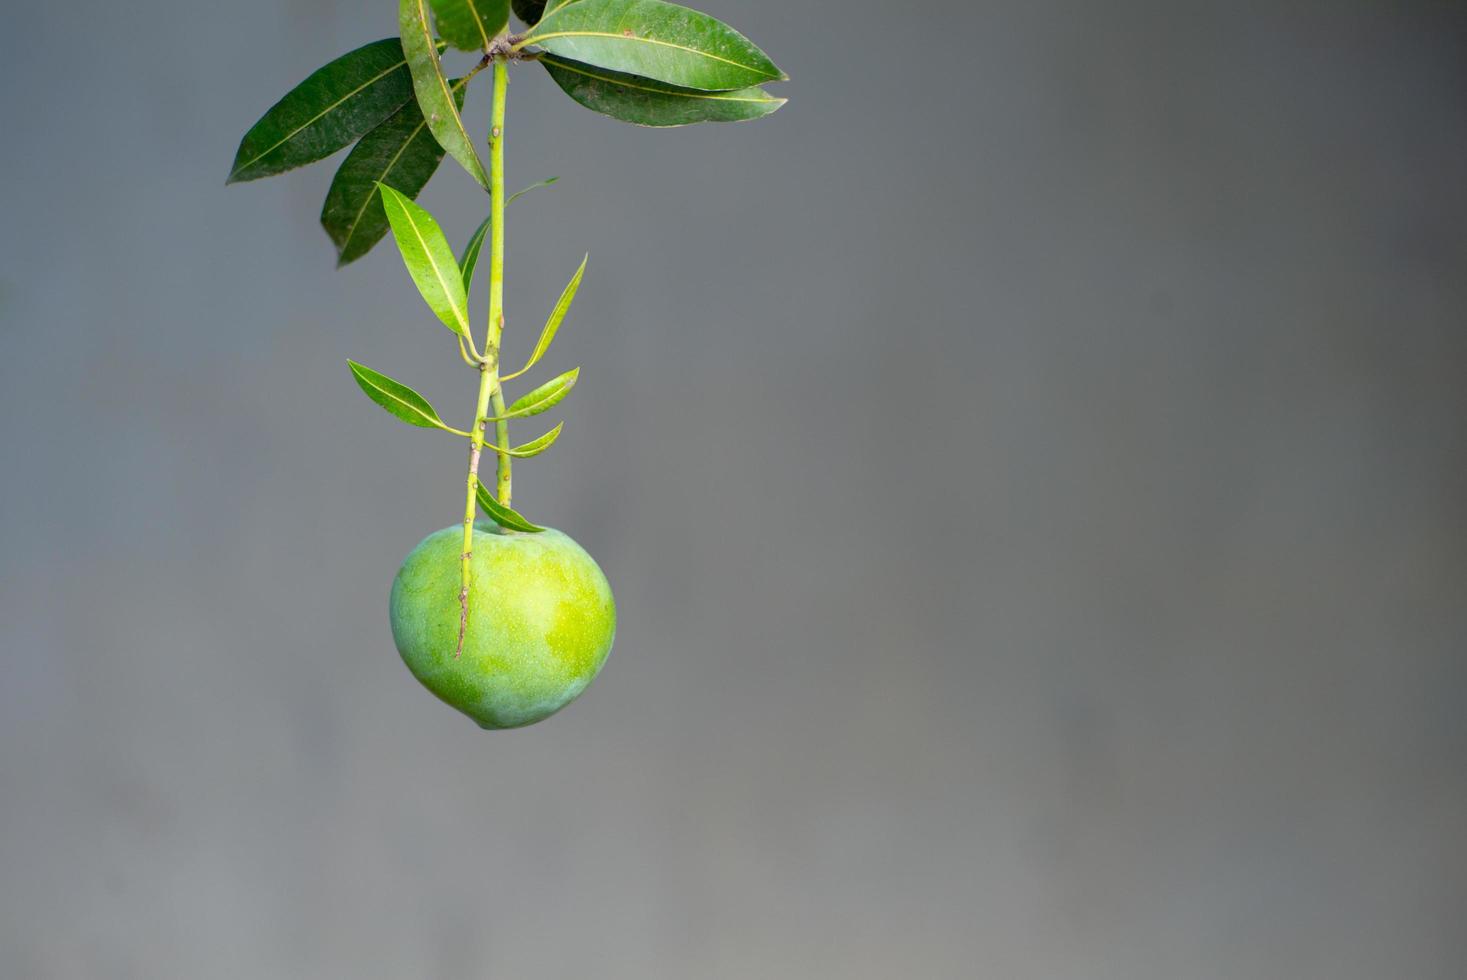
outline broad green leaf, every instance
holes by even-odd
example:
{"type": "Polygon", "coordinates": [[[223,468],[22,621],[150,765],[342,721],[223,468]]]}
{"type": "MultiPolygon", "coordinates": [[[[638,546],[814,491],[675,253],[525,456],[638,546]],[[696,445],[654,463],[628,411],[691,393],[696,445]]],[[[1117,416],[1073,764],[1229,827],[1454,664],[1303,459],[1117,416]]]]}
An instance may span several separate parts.
{"type": "Polygon", "coordinates": [[[545,324],[529,359],[525,365],[516,375],[522,375],[537,363],[543,356],[554,339],[563,320],[575,297],[582,279],[589,256],[586,255],[573,277],[563,291],[545,324]]]}
{"type": "Polygon", "coordinates": [[[560,403],[570,392],[577,382],[580,368],[578,367],[555,378],[518,399],[509,406],[502,418],[506,419],[521,418],[540,414],[560,403]]]}
{"type": "Polygon", "coordinates": [[[498,502],[493,494],[480,479],[476,491],[476,497],[479,505],[494,522],[507,529],[529,533],[542,532],[546,529],[530,522],[511,508],[498,502]]]}
{"type": "Polygon", "coordinates": [[[382,374],[348,359],[349,368],[358,384],[370,399],[401,420],[413,426],[454,431],[442,421],[431,405],[414,390],[382,374]]]}
{"type": "Polygon", "coordinates": [[[411,98],[414,89],[400,39],[388,38],[358,48],[320,68],[281,99],[246,133],[240,144],[227,182],[231,183],[269,176],[327,157],[380,124],[411,98]]]}
{"type": "Polygon", "coordinates": [[[459,260],[459,264],[466,300],[471,292],[472,279],[485,237],[490,228],[492,217],[486,217],[470,238],[459,260]]]}
{"type": "MultiPolygon", "coordinates": [[[[411,198],[416,197],[437,169],[445,153],[429,131],[415,99],[410,98],[393,116],[363,137],[345,159],[333,179],[321,212],[321,222],[338,249],[338,266],[345,265],[367,253],[387,232],[390,226],[376,187],[381,181],[411,198]]],[[[459,79],[452,84],[456,102],[461,106],[467,80],[459,79]]]]}
{"type": "Polygon", "coordinates": [[[547,188],[555,184],[559,180],[559,176],[552,176],[528,186],[512,194],[506,201],[506,206],[512,203],[519,198],[536,189],[543,188],[547,188]]]}
{"type": "Polygon", "coordinates": [[[441,146],[456,160],[485,188],[489,188],[489,178],[464,126],[441,66],[437,45],[432,36],[427,17],[426,0],[400,0],[399,19],[402,46],[412,77],[413,89],[430,131],[441,146]]]}
{"type": "Polygon", "coordinates": [[[725,122],[749,120],[771,114],[788,100],[771,96],[758,87],[713,92],[676,87],[649,79],[594,67],[545,53],[539,61],[565,93],[584,107],[622,121],[649,127],[671,127],[703,122],[725,122]]]}
{"type": "Polygon", "coordinates": [[[494,445],[485,445],[485,452],[501,453],[516,458],[529,458],[540,454],[557,440],[564,426],[564,421],[545,434],[521,446],[506,450],[494,445]]]}
{"type": "Polygon", "coordinates": [[[378,184],[383,206],[408,271],[428,305],[448,328],[465,337],[471,336],[466,295],[462,276],[451,249],[437,222],[428,212],[388,185],[378,184]]]}
{"type": "Polygon", "coordinates": [[[515,16],[527,26],[535,24],[543,15],[545,4],[544,0],[512,0],[512,5],[515,16]]]}
{"type": "Polygon", "coordinates": [[[534,44],[560,57],[677,86],[702,90],[735,90],[786,78],[762,51],[736,31],[707,14],[661,0],[576,0],[547,13],[523,38],[520,46],[534,44]]]}
{"type": "Polygon", "coordinates": [[[430,0],[439,35],[454,47],[461,50],[478,51],[487,50],[491,42],[508,24],[509,0],[430,0]]]}

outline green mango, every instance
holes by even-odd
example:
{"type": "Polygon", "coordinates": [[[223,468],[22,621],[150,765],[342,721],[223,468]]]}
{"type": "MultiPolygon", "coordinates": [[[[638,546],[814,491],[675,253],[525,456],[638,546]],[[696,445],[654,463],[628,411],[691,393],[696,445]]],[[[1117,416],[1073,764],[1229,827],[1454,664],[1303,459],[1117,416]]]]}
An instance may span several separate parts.
{"type": "Polygon", "coordinates": [[[603,666],[613,644],[616,624],[615,604],[608,581],[591,556],[570,537],[552,528],[536,534],[510,531],[483,519],[474,524],[468,616],[462,651],[458,652],[463,526],[452,526],[429,535],[406,557],[393,582],[390,598],[391,628],[398,651],[410,671],[430,692],[486,729],[519,728],[545,719],[582,694],[603,666]]]}

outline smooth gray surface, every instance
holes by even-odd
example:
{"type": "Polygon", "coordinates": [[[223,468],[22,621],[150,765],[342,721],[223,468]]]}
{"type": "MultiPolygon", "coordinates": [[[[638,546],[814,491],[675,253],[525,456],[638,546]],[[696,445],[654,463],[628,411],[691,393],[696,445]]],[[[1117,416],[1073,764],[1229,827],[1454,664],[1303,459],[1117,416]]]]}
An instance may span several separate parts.
{"type": "MultiPolygon", "coordinates": [[[[0,238],[0,974],[8,978],[1200,978],[1457,979],[1467,958],[1467,786],[1464,781],[1467,620],[1467,27],[1459,4],[926,4],[904,25],[899,4],[706,1],[792,73],[787,109],[757,124],[650,133],[591,116],[530,67],[515,70],[510,112],[510,184],[564,178],[510,209],[510,359],[519,360],[584,249],[592,254],[586,285],[546,370],[585,365],[560,447],[517,469],[517,501],[598,556],[623,614],[615,652],[592,692],[555,720],[523,732],[486,735],[421,691],[395,657],[386,623],[386,589],[402,555],[461,511],[463,451],[456,440],[401,427],[361,397],[346,371],[348,355],[419,386],[454,421],[470,412],[474,384],[387,246],[339,275],[315,217],[333,167],[225,189],[237,137],[284,90],[324,60],[395,29],[389,3],[108,4],[89,0],[12,9],[0,43],[5,203],[0,238]]],[[[462,240],[484,207],[467,176],[445,168],[424,199],[462,240]]],[[[487,89],[468,105],[482,131],[487,89]]]]}

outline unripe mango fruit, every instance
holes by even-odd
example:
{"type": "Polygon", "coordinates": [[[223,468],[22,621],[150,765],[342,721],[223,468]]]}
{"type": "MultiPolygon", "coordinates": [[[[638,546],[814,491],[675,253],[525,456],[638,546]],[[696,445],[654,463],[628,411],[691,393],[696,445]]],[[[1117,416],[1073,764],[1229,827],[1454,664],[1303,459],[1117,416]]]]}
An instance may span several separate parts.
{"type": "Polygon", "coordinates": [[[598,674],[613,645],[617,613],[608,581],[591,556],[568,536],[552,528],[536,534],[508,531],[482,519],[474,524],[467,626],[461,653],[456,656],[460,623],[462,525],[429,534],[406,558],[393,581],[390,598],[391,627],[397,649],[408,668],[428,690],[487,729],[519,728],[544,719],[577,698],[598,674]]]}

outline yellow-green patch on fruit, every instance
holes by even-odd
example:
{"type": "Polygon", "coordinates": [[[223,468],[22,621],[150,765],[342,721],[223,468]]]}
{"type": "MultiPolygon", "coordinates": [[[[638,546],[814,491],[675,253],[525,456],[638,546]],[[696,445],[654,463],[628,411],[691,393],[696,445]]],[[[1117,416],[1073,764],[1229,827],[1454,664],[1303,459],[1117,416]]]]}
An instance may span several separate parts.
{"type": "Polygon", "coordinates": [[[456,656],[460,623],[460,558],[463,541],[463,526],[446,528],[426,537],[406,558],[394,579],[390,599],[391,626],[396,646],[409,670],[435,695],[488,729],[518,728],[545,719],[579,696],[599,672],[612,646],[617,619],[609,583],[590,555],[568,536],[551,528],[539,533],[512,533],[481,519],[474,525],[467,627],[461,654],[456,656]]]}

